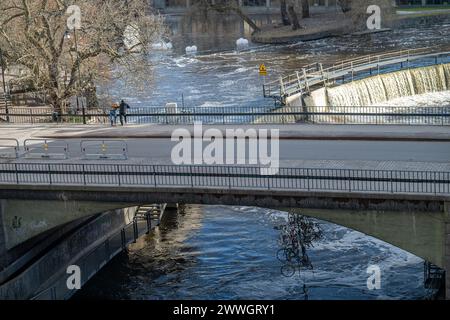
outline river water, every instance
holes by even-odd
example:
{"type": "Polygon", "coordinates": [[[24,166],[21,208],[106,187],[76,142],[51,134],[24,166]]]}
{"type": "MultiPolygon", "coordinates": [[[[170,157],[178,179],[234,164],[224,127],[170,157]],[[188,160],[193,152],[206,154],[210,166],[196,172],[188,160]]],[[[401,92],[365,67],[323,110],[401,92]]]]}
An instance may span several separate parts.
{"type": "Polygon", "coordinates": [[[124,98],[134,107],[164,106],[168,102],[176,102],[187,107],[200,106],[214,107],[219,106],[271,106],[274,102],[263,98],[262,85],[264,81],[276,80],[282,75],[291,74],[304,65],[316,62],[320,62],[326,65],[357,56],[386,51],[393,51],[411,48],[439,46],[450,51],[450,18],[448,24],[442,24],[397,30],[390,32],[357,37],[348,36],[277,46],[251,44],[246,51],[236,52],[236,40],[241,37],[249,38],[248,29],[235,20],[203,24],[201,20],[196,23],[191,21],[172,21],[174,33],[173,40],[173,50],[159,52],[152,57],[155,67],[154,73],[155,81],[152,88],[138,91],[119,83],[105,90],[117,100],[124,98]],[[185,47],[195,45],[199,50],[197,55],[184,55],[185,47]],[[259,77],[259,66],[263,62],[268,70],[268,78],[259,77]],[[216,24],[223,25],[223,28],[213,28],[216,24]],[[215,31],[219,33],[204,32],[209,30],[215,31]]]}
{"type": "MultiPolygon", "coordinates": [[[[423,260],[383,242],[350,229],[324,222],[319,222],[324,236],[308,251],[314,267],[313,271],[303,271],[291,277],[284,277],[280,270],[282,265],[277,258],[279,247],[279,226],[286,223],[287,214],[267,209],[217,206],[188,206],[183,214],[171,218],[164,226],[112,261],[102,270],[76,295],[76,299],[295,299],[415,299],[426,299],[430,293],[423,286],[423,260]],[[369,291],[366,286],[368,265],[377,264],[383,273],[381,290],[369,291]]],[[[273,102],[262,99],[262,80],[258,73],[258,65],[266,63],[270,80],[295,70],[301,65],[318,61],[326,64],[356,56],[380,51],[439,45],[449,49],[450,24],[425,26],[359,37],[347,37],[276,46],[250,44],[250,48],[241,53],[234,50],[236,38],[248,36],[248,28],[236,21],[225,21],[223,28],[218,31],[197,23],[172,20],[174,50],[156,53],[152,58],[155,64],[155,86],[143,92],[126,89],[118,84],[107,90],[118,99],[124,98],[134,107],[162,106],[167,102],[176,102],[189,106],[254,106],[269,105],[273,102]],[[197,44],[200,53],[193,56],[185,56],[184,47],[197,44]],[[211,34],[207,30],[214,30],[219,33],[211,34]]]]}
{"type": "Polygon", "coordinates": [[[127,253],[117,257],[99,273],[76,295],[76,299],[303,299],[426,299],[430,294],[423,288],[423,260],[383,242],[355,231],[325,222],[319,222],[324,235],[308,252],[314,268],[311,272],[303,270],[290,278],[281,273],[282,264],[277,258],[277,252],[281,246],[279,242],[280,226],[286,225],[287,213],[258,208],[214,206],[188,206],[184,214],[173,215],[153,234],[145,237],[127,253]],[[368,265],[378,265],[382,273],[381,290],[371,291],[367,289],[368,265]]]}

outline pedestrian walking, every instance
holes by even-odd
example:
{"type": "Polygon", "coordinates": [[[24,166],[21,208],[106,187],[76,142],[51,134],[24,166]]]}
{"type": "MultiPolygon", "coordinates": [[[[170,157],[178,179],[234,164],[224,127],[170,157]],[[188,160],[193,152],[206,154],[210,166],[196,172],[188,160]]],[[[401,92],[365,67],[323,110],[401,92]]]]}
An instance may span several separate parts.
{"type": "Polygon", "coordinates": [[[124,122],[127,123],[127,109],[130,109],[130,106],[123,100],[122,99],[119,106],[119,110],[120,122],[123,127],[124,123],[124,122]]]}

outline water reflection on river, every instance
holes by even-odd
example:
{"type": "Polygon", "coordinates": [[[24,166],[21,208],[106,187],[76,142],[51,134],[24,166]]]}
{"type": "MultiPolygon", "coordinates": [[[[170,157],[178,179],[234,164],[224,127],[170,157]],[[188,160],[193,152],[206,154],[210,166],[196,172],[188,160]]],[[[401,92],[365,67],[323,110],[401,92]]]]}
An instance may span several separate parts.
{"type": "Polygon", "coordinates": [[[311,272],[303,272],[292,277],[284,277],[280,271],[282,265],[275,256],[280,247],[278,240],[279,226],[286,223],[287,213],[258,208],[214,206],[188,206],[183,215],[172,215],[165,225],[133,247],[128,254],[121,254],[92,279],[77,295],[77,299],[99,298],[104,299],[305,299],[303,284],[306,283],[309,299],[422,299],[427,294],[423,286],[423,261],[397,248],[352,230],[320,221],[325,236],[308,252],[315,269],[311,272]],[[378,291],[368,291],[366,267],[376,263],[382,269],[382,289],[378,291]]]}

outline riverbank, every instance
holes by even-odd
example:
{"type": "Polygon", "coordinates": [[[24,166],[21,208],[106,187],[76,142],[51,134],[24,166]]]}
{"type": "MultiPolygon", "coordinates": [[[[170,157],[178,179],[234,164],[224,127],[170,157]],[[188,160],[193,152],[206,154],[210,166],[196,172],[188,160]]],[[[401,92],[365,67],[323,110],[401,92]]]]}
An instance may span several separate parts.
{"type": "Polygon", "coordinates": [[[450,19],[449,11],[445,10],[444,11],[416,12],[412,14],[397,14],[387,21],[380,30],[357,32],[352,28],[353,23],[351,18],[340,12],[333,12],[313,14],[311,18],[303,19],[300,22],[302,29],[296,30],[292,30],[292,26],[282,26],[278,24],[273,24],[265,26],[252,35],[252,41],[257,43],[266,44],[284,44],[293,43],[301,41],[309,41],[352,34],[358,36],[366,34],[390,31],[392,29],[411,26],[412,25],[420,25],[432,23],[439,23],[450,19]]]}
{"type": "Polygon", "coordinates": [[[273,24],[262,27],[260,31],[255,32],[252,36],[252,41],[254,42],[268,44],[282,44],[295,42],[316,40],[329,37],[342,35],[349,32],[349,27],[351,24],[351,20],[342,13],[329,12],[331,13],[312,14],[312,18],[304,19],[300,21],[302,28],[298,30],[292,30],[292,26],[284,26],[277,24],[273,24]]]}

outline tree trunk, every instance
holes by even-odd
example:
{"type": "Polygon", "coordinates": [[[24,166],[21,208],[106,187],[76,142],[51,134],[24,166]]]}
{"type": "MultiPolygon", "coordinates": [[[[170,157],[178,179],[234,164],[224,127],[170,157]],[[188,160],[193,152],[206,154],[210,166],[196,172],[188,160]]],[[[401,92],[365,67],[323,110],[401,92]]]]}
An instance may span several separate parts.
{"type": "Polygon", "coordinates": [[[96,87],[94,86],[93,85],[90,89],[86,90],[85,94],[86,100],[86,104],[87,109],[95,109],[99,108],[99,103],[97,95],[96,87]]]}
{"type": "Polygon", "coordinates": [[[288,11],[290,18],[290,19],[292,22],[292,28],[293,30],[297,30],[301,28],[301,26],[299,22],[297,14],[293,5],[289,5],[288,7],[288,11]]]}
{"type": "Polygon", "coordinates": [[[351,5],[352,7],[351,0],[338,0],[338,3],[341,8],[343,12],[343,13],[347,13],[347,12],[351,11],[351,5]]]}
{"type": "Polygon", "coordinates": [[[53,112],[55,112],[62,115],[64,103],[64,99],[61,99],[56,92],[51,92],[50,94],[49,101],[53,108],[53,112]]]}
{"type": "Polygon", "coordinates": [[[65,100],[61,98],[61,94],[60,87],[58,81],[59,74],[58,70],[58,66],[57,63],[52,63],[49,67],[49,82],[50,88],[51,86],[49,97],[50,95],[50,103],[51,103],[53,107],[53,111],[62,114],[63,100],[65,100]]]}
{"type": "Polygon", "coordinates": [[[291,24],[287,10],[286,0],[281,0],[280,3],[281,16],[283,25],[287,26],[291,24]]]}
{"type": "Polygon", "coordinates": [[[305,18],[310,18],[310,10],[309,1],[307,0],[302,0],[302,17],[305,18]]]}
{"type": "Polygon", "coordinates": [[[233,9],[248,25],[255,31],[259,31],[260,29],[255,23],[252,19],[245,14],[243,12],[239,7],[233,7],[233,9]]]}

